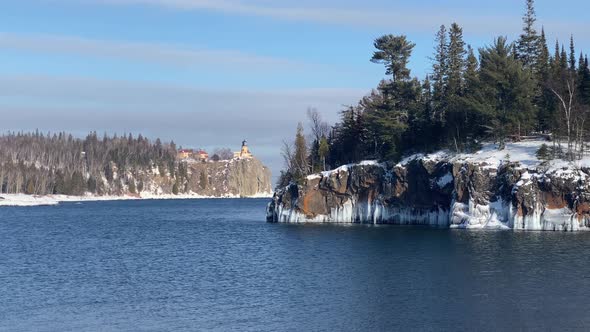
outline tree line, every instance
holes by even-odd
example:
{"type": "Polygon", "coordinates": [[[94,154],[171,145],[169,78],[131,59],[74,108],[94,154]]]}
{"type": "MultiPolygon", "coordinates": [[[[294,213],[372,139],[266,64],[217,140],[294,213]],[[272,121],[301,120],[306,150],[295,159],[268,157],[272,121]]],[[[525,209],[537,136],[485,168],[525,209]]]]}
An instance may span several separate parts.
{"type": "Polygon", "coordinates": [[[96,132],[91,132],[83,140],[64,133],[44,134],[37,131],[33,133],[10,133],[0,136],[0,193],[53,194],[80,195],[89,192],[100,195],[109,194],[119,194],[126,190],[132,193],[140,192],[143,188],[143,177],[155,170],[162,176],[176,177],[181,170],[176,161],[176,147],[174,142],[162,143],[159,138],[152,142],[140,134],[136,138],[131,135],[98,137],[96,132]]]}
{"type": "Polygon", "coordinates": [[[384,35],[373,41],[375,50],[370,61],[384,66],[387,78],[356,104],[345,108],[341,113],[339,122],[331,127],[322,121],[317,111],[308,112],[311,135],[305,138],[303,125],[299,124],[294,142],[285,142],[282,152],[286,166],[278,185],[301,179],[307,174],[366,159],[388,160],[397,161],[402,155],[414,152],[428,152],[443,148],[459,152],[476,150],[483,140],[495,141],[502,150],[507,139],[518,140],[523,136],[542,133],[552,138],[560,148],[563,142],[565,149],[552,149],[556,157],[572,160],[583,156],[590,108],[590,72],[587,55],[576,52],[574,37],[570,38],[568,47],[557,40],[553,52],[549,48],[544,29],[537,30],[534,0],[526,0],[526,11],[523,17],[523,29],[516,41],[511,42],[504,36],[497,37],[488,45],[476,51],[463,40],[463,29],[455,22],[448,27],[442,25],[436,34],[431,73],[421,80],[411,75],[408,63],[415,45],[403,35],[384,35]]]}

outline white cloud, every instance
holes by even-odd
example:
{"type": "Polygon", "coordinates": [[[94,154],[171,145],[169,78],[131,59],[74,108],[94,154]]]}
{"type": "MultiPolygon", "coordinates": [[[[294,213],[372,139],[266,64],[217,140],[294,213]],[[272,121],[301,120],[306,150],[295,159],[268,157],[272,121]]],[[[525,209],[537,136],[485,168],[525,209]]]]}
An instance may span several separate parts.
{"type": "Polygon", "coordinates": [[[191,67],[217,65],[236,67],[247,70],[278,69],[287,66],[293,67],[304,66],[304,64],[285,59],[249,54],[238,51],[230,50],[197,49],[181,45],[122,41],[101,40],[67,36],[46,35],[38,34],[24,34],[4,33],[0,32],[0,49],[20,50],[45,53],[65,54],[122,59],[179,67],[191,67]]]}
{"type": "MultiPolygon", "coordinates": [[[[446,3],[434,4],[429,1],[424,3],[416,0],[410,4],[403,1],[392,2],[388,8],[371,8],[369,2],[364,2],[357,8],[343,6],[332,3],[323,7],[318,5],[310,6],[301,1],[291,6],[293,2],[275,1],[201,0],[86,0],[92,3],[111,5],[145,5],[180,10],[205,10],[237,15],[263,17],[281,20],[307,22],[369,28],[386,28],[390,30],[407,33],[421,32],[433,34],[441,24],[459,23],[464,29],[466,33],[489,37],[500,35],[513,35],[521,31],[522,26],[521,17],[525,5],[520,2],[517,10],[497,10],[493,12],[483,12],[475,9],[467,10],[460,7],[461,3],[446,3]]],[[[586,20],[569,19],[565,20],[558,20],[539,17],[539,24],[543,24],[548,32],[560,36],[572,33],[580,39],[587,39],[585,32],[590,29],[590,23],[586,20]]]]}

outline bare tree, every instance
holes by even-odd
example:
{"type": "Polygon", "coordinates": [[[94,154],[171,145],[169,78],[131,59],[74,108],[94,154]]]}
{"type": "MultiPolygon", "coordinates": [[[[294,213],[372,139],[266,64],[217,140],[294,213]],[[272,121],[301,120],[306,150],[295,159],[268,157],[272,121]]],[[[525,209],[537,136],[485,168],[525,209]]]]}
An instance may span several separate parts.
{"type": "Polygon", "coordinates": [[[281,155],[283,158],[285,168],[286,172],[291,173],[292,173],[294,169],[293,160],[294,162],[293,149],[293,145],[289,142],[285,140],[283,140],[281,150],[281,155]]]}
{"type": "Polygon", "coordinates": [[[229,160],[233,158],[233,152],[228,148],[217,148],[219,149],[215,149],[213,153],[218,156],[219,156],[220,160],[229,160]]]}
{"type": "Polygon", "coordinates": [[[565,122],[567,136],[568,152],[571,152],[572,144],[572,130],[574,107],[575,85],[574,80],[568,78],[565,85],[565,89],[558,89],[554,87],[549,88],[559,101],[561,111],[562,110],[565,122]]]}
{"type": "Polygon", "coordinates": [[[316,108],[307,108],[307,115],[312,136],[312,140],[319,142],[322,137],[327,137],[329,132],[329,126],[327,122],[323,121],[321,115],[316,108]]]}
{"type": "Polygon", "coordinates": [[[577,83],[575,78],[575,74],[568,73],[563,75],[561,79],[550,82],[549,89],[556,97],[561,111],[567,142],[567,158],[573,159],[578,149],[580,153],[579,158],[583,155],[583,136],[585,121],[587,114],[586,110],[578,105],[576,98],[578,93],[576,90],[577,83]]]}

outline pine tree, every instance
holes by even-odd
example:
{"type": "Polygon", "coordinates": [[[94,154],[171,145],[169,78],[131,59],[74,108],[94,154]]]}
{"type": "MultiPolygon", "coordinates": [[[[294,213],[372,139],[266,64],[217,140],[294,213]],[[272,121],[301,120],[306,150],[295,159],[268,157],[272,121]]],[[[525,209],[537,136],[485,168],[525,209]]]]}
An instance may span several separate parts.
{"type": "Polygon", "coordinates": [[[580,53],[580,61],[578,71],[578,92],[579,100],[581,104],[587,106],[585,107],[590,107],[590,70],[587,57],[583,57],[580,53]]]}
{"type": "Polygon", "coordinates": [[[309,168],[308,163],[308,159],[307,145],[305,137],[302,123],[298,123],[295,140],[295,149],[293,157],[294,159],[292,162],[295,167],[295,179],[301,179],[308,174],[308,170],[309,168]]]}
{"type": "Polygon", "coordinates": [[[326,169],[326,159],[329,153],[329,145],[326,137],[322,136],[319,143],[318,152],[322,165],[322,170],[325,171],[326,169]]]}
{"type": "Polygon", "coordinates": [[[523,33],[521,34],[516,47],[517,53],[515,54],[522,62],[526,69],[533,69],[539,53],[539,37],[534,26],[536,22],[536,15],[534,5],[534,0],[526,0],[526,12],[523,18],[523,33]]]}
{"type": "Polygon", "coordinates": [[[560,47],[559,40],[556,40],[554,52],[553,62],[553,66],[556,68],[560,66],[561,62],[560,55],[560,47]]]}
{"type": "Polygon", "coordinates": [[[465,57],[467,53],[463,39],[463,35],[462,28],[454,22],[449,30],[449,40],[447,62],[448,76],[447,89],[446,93],[450,97],[462,94],[463,86],[463,74],[465,67],[465,57]]]}
{"type": "Polygon", "coordinates": [[[503,141],[507,135],[525,133],[533,128],[535,119],[534,109],[530,97],[533,93],[534,83],[531,77],[531,71],[524,69],[520,61],[514,59],[511,47],[504,37],[498,37],[493,45],[479,50],[481,60],[479,77],[480,83],[479,92],[469,104],[472,110],[481,116],[485,120],[478,122],[487,127],[490,134],[503,145],[503,141]]]}
{"type": "Polygon", "coordinates": [[[539,44],[539,56],[536,65],[536,75],[537,87],[535,93],[535,101],[538,111],[538,120],[537,129],[540,131],[548,131],[554,129],[555,105],[553,94],[547,89],[546,85],[549,80],[551,75],[554,70],[554,66],[555,60],[552,60],[548,49],[544,28],[542,29],[539,44]]]}
{"type": "Polygon", "coordinates": [[[436,35],[436,46],[433,65],[433,72],[431,77],[433,90],[432,96],[433,102],[432,109],[433,107],[433,119],[442,123],[446,112],[445,111],[446,106],[445,103],[446,93],[445,89],[447,84],[448,68],[448,44],[446,27],[442,24],[436,35]]]}
{"type": "Polygon", "coordinates": [[[570,40],[570,45],[569,64],[569,68],[572,73],[574,73],[576,70],[576,64],[575,51],[574,40],[573,35],[571,35],[570,40]]]}
{"type": "Polygon", "coordinates": [[[538,47],[539,51],[535,66],[536,68],[537,78],[539,82],[544,82],[547,80],[549,73],[549,68],[550,56],[547,44],[544,28],[542,28],[538,47]]]}
{"type": "Polygon", "coordinates": [[[475,93],[478,85],[478,61],[475,55],[474,51],[471,46],[468,45],[468,53],[466,61],[466,67],[464,76],[465,82],[465,95],[471,94],[475,93]]]}
{"type": "Polygon", "coordinates": [[[559,66],[560,64],[560,69],[565,72],[568,68],[568,59],[566,51],[564,46],[562,44],[561,49],[561,51],[559,59],[560,59],[559,66]]]}
{"type": "Polygon", "coordinates": [[[390,34],[382,36],[376,39],[373,46],[377,49],[370,60],[375,63],[381,63],[385,65],[386,69],[386,75],[391,75],[394,82],[398,80],[407,78],[409,75],[409,70],[407,66],[414,44],[408,41],[404,35],[396,36],[390,34]]]}
{"type": "Polygon", "coordinates": [[[424,121],[432,119],[433,105],[432,85],[431,83],[430,76],[426,75],[422,85],[422,97],[425,117],[424,121]]]}
{"type": "Polygon", "coordinates": [[[464,134],[466,133],[467,121],[467,117],[461,99],[463,97],[465,85],[464,80],[464,76],[466,68],[466,58],[467,52],[462,34],[462,29],[454,22],[449,30],[448,61],[448,75],[446,91],[446,104],[447,106],[445,124],[445,135],[448,140],[451,140],[456,150],[462,150],[461,144],[465,139],[464,134]]]}

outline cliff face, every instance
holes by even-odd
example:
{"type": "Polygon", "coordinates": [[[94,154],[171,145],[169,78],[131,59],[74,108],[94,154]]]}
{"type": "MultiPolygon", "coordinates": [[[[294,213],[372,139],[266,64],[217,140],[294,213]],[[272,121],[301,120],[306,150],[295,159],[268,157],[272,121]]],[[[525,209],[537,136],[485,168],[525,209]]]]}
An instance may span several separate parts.
{"type": "Polygon", "coordinates": [[[270,170],[255,158],[247,159],[236,158],[228,161],[208,162],[193,161],[189,162],[181,162],[182,167],[179,167],[177,173],[172,177],[169,172],[161,174],[159,169],[155,168],[147,172],[119,174],[115,172],[115,182],[121,182],[115,188],[121,188],[107,194],[114,195],[133,194],[134,191],[141,197],[175,194],[175,186],[179,194],[218,197],[243,197],[270,196],[272,192],[271,175],[270,170]],[[134,182],[135,190],[131,189],[130,182],[134,182]]]}
{"type": "Polygon", "coordinates": [[[189,164],[189,169],[190,175],[189,186],[190,190],[201,195],[212,196],[236,196],[247,197],[261,195],[270,195],[272,192],[271,174],[270,170],[254,157],[250,159],[233,159],[229,161],[214,162],[189,164]],[[203,185],[201,173],[203,172],[207,175],[207,186],[203,185]]]}
{"type": "Polygon", "coordinates": [[[590,168],[562,164],[552,167],[539,163],[533,167],[523,167],[521,163],[501,162],[497,164],[457,158],[422,156],[396,165],[381,164],[370,162],[344,166],[332,171],[310,176],[302,186],[292,185],[276,192],[268,207],[267,218],[268,222],[315,222],[431,225],[456,228],[498,228],[532,230],[577,230],[590,228],[590,168]]]}

